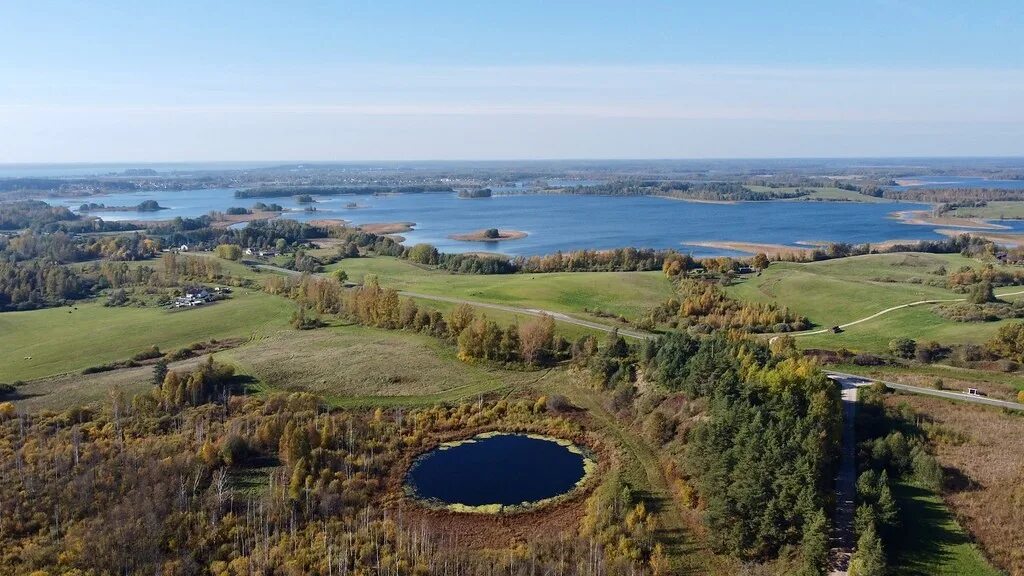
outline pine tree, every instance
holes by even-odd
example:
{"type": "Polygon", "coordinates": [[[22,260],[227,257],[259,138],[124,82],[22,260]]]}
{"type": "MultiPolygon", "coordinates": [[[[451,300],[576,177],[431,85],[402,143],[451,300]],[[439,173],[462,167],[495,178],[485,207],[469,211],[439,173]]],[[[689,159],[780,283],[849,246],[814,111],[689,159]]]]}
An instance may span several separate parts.
{"type": "Polygon", "coordinates": [[[851,559],[849,570],[849,576],[885,576],[888,572],[882,542],[873,526],[869,526],[858,539],[857,548],[851,559]]]}
{"type": "Polygon", "coordinates": [[[153,382],[155,386],[161,386],[168,372],[168,366],[165,359],[161,358],[154,366],[153,375],[153,382]]]}

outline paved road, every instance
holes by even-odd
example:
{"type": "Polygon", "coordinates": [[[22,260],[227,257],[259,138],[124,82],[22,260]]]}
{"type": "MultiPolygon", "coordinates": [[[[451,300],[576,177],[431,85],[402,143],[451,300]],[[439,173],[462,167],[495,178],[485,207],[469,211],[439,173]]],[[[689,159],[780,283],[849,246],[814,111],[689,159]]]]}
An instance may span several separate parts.
{"type": "Polygon", "coordinates": [[[965,393],[933,389],[886,381],[858,375],[826,370],[827,375],[844,387],[848,385],[858,387],[869,385],[874,382],[880,382],[891,389],[912,393],[933,396],[948,399],[986,405],[1008,409],[1024,411],[1024,404],[985,397],[970,395],[965,393]]]}
{"type": "MultiPolygon", "coordinates": [[[[868,316],[845,324],[840,324],[839,328],[844,329],[873,319],[897,310],[928,304],[956,302],[966,301],[966,298],[957,298],[953,299],[940,299],[922,300],[896,306],[890,307],[868,316]]],[[[789,334],[795,337],[813,335],[826,333],[831,331],[831,328],[825,328],[816,330],[797,332],[789,334]]],[[[1013,292],[995,295],[999,298],[1024,294],[1024,290],[1013,292]]]]}
{"type": "Polygon", "coordinates": [[[836,379],[842,388],[843,424],[841,447],[841,462],[835,482],[836,498],[836,507],[833,525],[832,545],[829,556],[829,576],[845,576],[848,572],[849,564],[855,545],[854,525],[856,486],[856,444],[855,423],[857,404],[857,383],[844,379],[836,379]]]}
{"type": "MultiPolygon", "coordinates": [[[[620,335],[639,339],[647,339],[657,337],[653,334],[631,328],[617,327],[581,319],[558,312],[540,309],[519,307],[431,294],[400,290],[399,294],[406,297],[458,304],[468,304],[475,307],[535,316],[550,316],[557,321],[605,332],[610,332],[616,329],[620,335]]],[[[301,275],[301,272],[264,264],[256,264],[258,268],[294,276],[301,275]]]]}

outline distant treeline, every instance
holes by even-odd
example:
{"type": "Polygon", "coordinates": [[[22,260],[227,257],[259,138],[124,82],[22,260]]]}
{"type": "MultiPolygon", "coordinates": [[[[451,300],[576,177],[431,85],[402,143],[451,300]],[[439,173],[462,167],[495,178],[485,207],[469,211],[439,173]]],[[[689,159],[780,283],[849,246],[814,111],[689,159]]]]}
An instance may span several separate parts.
{"type": "Polygon", "coordinates": [[[11,230],[42,227],[46,225],[62,221],[78,220],[78,216],[71,212],[68,208],[60,206],[52,206],[44,202],[35,200],[26,200],[6,203],[0,203],[0,229],[11,230]]]}
{"type": "Polygon", "coordinates": [[[539,256],[518,256],[513,258],[467,254],[442,253],[432,246],[423,243],[403,250],[401,256],[421,264],[434,265],[454,273],[488,274],[602,271],[644,271],[659,270],[669,250],[622,248],[610,250],[582,250],[539,256]]]}
{"type": "Polygon", "coordinates": [[[453,192],[452,186],[423,184],[423,185],[389,186],[298,186],[276,187],[271,186],[250,188],[235,191],[235,198],[264,198],[287,197],[303,195],[321,195],[325,196],[338,195],[365,195],[399,193],[453,192]]]}
{"type": "Polygon", "coordinates": [[[876,188],[862,193],[874,196],[898,200],[943,203],[957,203],[967,201],[1017,201],[1024,200],[1024,189],[963,188],[924,188],[902,189],[876,188]]]}
{"type": "Polygon", "coordinates": [[[52,206],[39,200],[21,200],[9,202],[0,203],[0,230],[19,230],[26,229],[38,232],[52,233],[56,232],[73,233],[112,232],[137,230],[139,226],[126,222],[108,221],[92,218],[82,218],[63,206],[52,206]]]}
{"type": "Polygon", "coordinates": [[[545,192],[586,195],[631,196],[662,196],[685,199],[712,201],[762,201],[792,198],[808,195],[809,191],[801,190],[792,192],[770,191],[755,191],[738,182],[696,182],[641,180],[617,180],[593,186],[580,186],[545,190],[545,192]]]}
{"type": "Polygon", "coordinates": [[[55,178],[9,178],[0,180],[0,192],[29,191],[56,191],[72,188],[76,189],[91,188],[107,190],[132,191],[140,189],[137,183],[131,181],[118,179],[83,179],[67,180],[55,178]]]}

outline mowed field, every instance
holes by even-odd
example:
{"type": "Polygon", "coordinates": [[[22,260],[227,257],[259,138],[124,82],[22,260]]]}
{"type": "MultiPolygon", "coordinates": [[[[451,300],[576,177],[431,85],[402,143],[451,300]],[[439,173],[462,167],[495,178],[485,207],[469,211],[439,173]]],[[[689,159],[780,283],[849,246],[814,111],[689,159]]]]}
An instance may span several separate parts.
{"type": "Polygon", "coordinates": [[[194,309],[172,311],[155,307],[105,307],[99,302],[80,303],[74,306],[0,314],[0,383],[32,379],[81,370],[88,367],[126,359],[155,345],[166,351],[201,341],[229,338],[248,338],[280,329],[286,326],[296,306],[286,300],[256,291],[237,289],[231,299],[194,309]]]}
{"type": "Polygon", "coordinates": [[[638,318],[652,307],[662,302],[672,294],[672,285],[661,271],[643,272],[589,272],[499,275],[462,275],[424,268],[409,262],[388,257],[347,259],[330,267],[344,269],[352,281],[359,282],[368,274],[376,275],[382,285],[408,291],[530,308],[536,308],[574,314],[586,315],[585,309],[598,310],[632,319],[638,318]]]}
{"type": "MultiPolygon", "coordinates": [[[[977,268],[983,266],[982,262],[957,255],[913,253],[869,255],[810,263],[775,262],[759,276],[747,277],[727,289],[730,295],[743,300],[776,303],[807,317],[819,327],[841,325],[869,316],[887,308],[924,300],[956,299],[965,297],[941,286],[946,274],[965,266],[977,268]]],[[[884,350],[891,339],[898,336],[949,343],[978,342],[987,339],[999,328],[1000,322],[976,323],[958,323],[940,317],[931,310],[931,305],[923,305],[894,311],[848,328],[841,334],[822,334],[799,337],[798,344],[805,347],[846,347],[852,350],[884,350]]],[[[997,290],[997,294],[1016,292],[1022,288],[1007,287],[997,290]]]]}

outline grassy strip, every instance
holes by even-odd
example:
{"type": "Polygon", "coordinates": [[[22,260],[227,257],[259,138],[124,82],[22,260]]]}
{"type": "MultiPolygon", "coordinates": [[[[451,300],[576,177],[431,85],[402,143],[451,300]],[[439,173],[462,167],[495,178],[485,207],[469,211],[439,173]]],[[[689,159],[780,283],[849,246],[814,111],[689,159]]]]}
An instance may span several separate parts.
{"type": "Polygon", "coordinates": [[[976,545],[972,543],[939,496],[925,489],[909,483],[897,483],[893,489],[902,514],[904,539],[899,556],[894,560],[894,575],[901,576],[997,576],[1001,573],[989,564],[976,545]]]}

